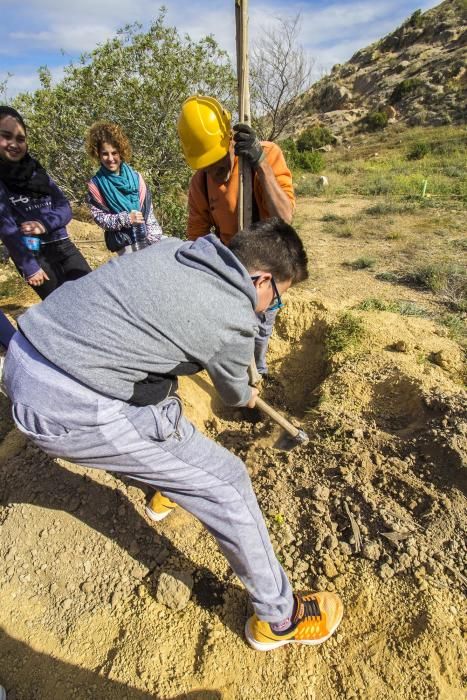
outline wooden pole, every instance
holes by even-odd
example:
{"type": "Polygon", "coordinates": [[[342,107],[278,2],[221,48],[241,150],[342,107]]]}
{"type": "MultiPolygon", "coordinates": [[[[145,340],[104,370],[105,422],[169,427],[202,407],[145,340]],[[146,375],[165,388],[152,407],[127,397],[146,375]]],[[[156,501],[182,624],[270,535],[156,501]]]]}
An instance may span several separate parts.
{"type": "MultiPolygon", "coordinates": [[[[235,0],[236,36],[237,77],[238,95],[238,113],[240,122],[250,124],[251,120],[250,109],[249,78],[248,26],[248,0],[235,0]]],[[[251,167],[244,157],[239,157],[239,187],[238,210],[238,230],[242,230],[252,223],[252,205],[253,199],[251,167]]],[[[255,385],[261,380],[253,358],[249,368],[250,384],[255,385]]]]}
{"type": "MultiPolygon", "coordinates": [[[[249,77],[248,19],[248,0],[235,0],[236,32],[237,74],[238,96],[238,109],[239,121],[247,124],[251,123],[250,106],[249,77]]],[[[251,168],[245,158],[239,157],[239,190],[238,213],[238,227],[240,231],[252,223],[252,206],[253,198],[251,168]]]]}

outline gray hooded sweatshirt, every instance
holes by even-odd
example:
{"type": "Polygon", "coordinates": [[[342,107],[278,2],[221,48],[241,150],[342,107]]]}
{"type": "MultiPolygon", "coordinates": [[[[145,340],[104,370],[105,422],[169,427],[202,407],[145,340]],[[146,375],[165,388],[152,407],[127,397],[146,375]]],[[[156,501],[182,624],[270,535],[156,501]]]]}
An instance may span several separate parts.
{"type": "Polygon", "coordinates": [[[212,234],[189,243],[169,238],[134,254],[114,259],[81,279],[64,284],[45,300],[22,315],[18,324],[21,331],[40,353],[59,368],[87,386],[103,394],[139,405],[155,404],[176,390],[176,376],[195,373],[205,367],[224,403],[235,406],[245,405],[250,399],[247,370],[254,353],[254,339],[258,329],[255,312],[256,290],[246,269],[229,249],[212,234]]]}

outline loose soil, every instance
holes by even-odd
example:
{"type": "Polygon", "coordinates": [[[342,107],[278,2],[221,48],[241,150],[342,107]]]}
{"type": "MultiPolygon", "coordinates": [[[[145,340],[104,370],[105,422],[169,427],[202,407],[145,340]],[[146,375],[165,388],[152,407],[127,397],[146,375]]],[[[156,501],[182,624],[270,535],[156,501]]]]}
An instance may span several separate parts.
{"type": "MultiPolygon", "coordinates": [[[[49,459],[14,430],[7,400],[0,395],[0,595],[0,681],[9,691],[8,700],[128,699],[319,700],[460,700],[465,697],[465,589],[467,581],[465,539],[467,426],[461,349],[435,321],[387,312],[352,311],[363,323],[364,333],[359,343],[329,358],[326,342],[339,314],[367,298],[402,299],[433,310],[437,303],[433,295],[376,280],[372,271],[347,269],[341,264],[362,254],[362,242],[325,235],[320,220],[324,213],[355,214],[375,201],[342,199],[334,203],[302,200],[299,205],[300,228],[312,260],[313,277],[303,288],[292,290],[277,322],[270,349],[271,378],[263,396],[308,431],[311,443],[286,454],[274,448],[277,431],[269,422],[245,423],[241,413],[221,406],[206,376],[184,380],[181,391],[189,418],[204,432],[245,459],[277,552],[296,589],[332,589],[343,597],[346,615],[337,634],[321,647],[285,647],[267,655],[251,650],[243,639],[243,624],[249,612],[247,596],[216,547],[214,540],[193,517],[179,509],[157,526],[143,516],[147,492],[112,475],[49,459]],[[193,575],[192,599],[177,613],[156,600],[157,578],[169,570],[193,575]]],[[[96,227],[73,221],[72,234],[93,266],[108,259],[96,227]]],[[[1,304],[13,318],[37,298],[25,286],[1,304]]],[[[381,240],[378,254],[392,256],[389,244],[381,240]]],[[[0,272],[3,280],[14,274],[8,267],[0,272]]]]}

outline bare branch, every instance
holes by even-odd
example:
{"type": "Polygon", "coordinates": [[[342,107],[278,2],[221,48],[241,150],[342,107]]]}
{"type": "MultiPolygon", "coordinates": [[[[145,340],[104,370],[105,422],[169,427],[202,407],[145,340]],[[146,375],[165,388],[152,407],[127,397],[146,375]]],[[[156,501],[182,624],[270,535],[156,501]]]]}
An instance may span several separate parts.
{"type": "Polygon", "coordinates": [[[298,13],[294,18],[277,18],[277,26],[271,29],[265,30],[260,38],[253,46],[250,58],[250,88],[252,107],[261,136],[269,140],[277,139],[291,123],[300,110],[298,98],[311,86],[311,73],[315,61],[307,57],[302,46],[298,44],[301,22],[301,17],[298,13]]]}

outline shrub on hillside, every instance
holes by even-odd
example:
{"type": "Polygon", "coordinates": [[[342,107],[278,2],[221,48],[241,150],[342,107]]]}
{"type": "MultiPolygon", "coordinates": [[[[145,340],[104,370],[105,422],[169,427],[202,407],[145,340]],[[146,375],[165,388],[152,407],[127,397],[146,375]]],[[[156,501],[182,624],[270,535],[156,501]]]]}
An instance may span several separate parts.
{"type": "Polygon", "coordinates": [[[426,265],[417,267],[414,271],[406,275],[404,281],[421,286],[437,294],[454,309],[465,312],[467,309],[467,275],[464,267],[458,264],[446,262],[434,262],[426,265]]]}
{"type": "Polygon", "coordinates": [[[279,142],[280,147],[283,152],[285,158],[288,166],[292,169],[298,166],[299,153],[295,141],[290,137],[279,142]]]}
{"type": "Polygon", "coordinates": [[[423,22],[423,18],[422,11],[421,9],[416,9],[410,17],[408,21],[408,23],[410,26],[418,28],[418,27],[422,26],[423,22]]]}
{"type": "Polygon", "coordinates": [[[368,114],[365,120],[367,127],[372,131],[382,130],[387,126],[388,122],[388,116],[385,112],[377,111],[373,111],[368,114]]]}
{"type": "Polygon", "coordinates": [[[318,173],[322,171],[325,164],[323,156],[320,152],[316,151],[307,151],[298,154],[298,160],[297,165],[304,170],[314,173],[318,173]]]}
{"type": "Polygon", "coordinates": [[[335,142],[335,138],[331,131],[326,127],[316,126],[318,127],[309,127],[299,136],[296,142],[296,145],[299,152],[310,151],[335,142]]]}
{"type": "Polygon", "coordinates": [[[419,160],[421,159],[430,152],[430,146],[425,142],[417,142],[412,145],[406,157],[410,160],[419,160]]]}
{"type": "Polygon", "coordinates": [[[418,78],[409,78],[400,82],[394,89],[391,95],[390,99],[390,103],[394,104],[398,102],[407,95],[411,94],[415,94],[423,84],[422,80],[418,78]]]}
{"type": "Polygon", "coordinates": [[[308,150],[300,151],[299,150],[295,141],[291,138],[287,138],[280,143],[281,148],[284,154],[288,166],[293,169],[298,168],[314,173],[319,173],[324,168],[325,162],[321,152],[308,150]]]}

